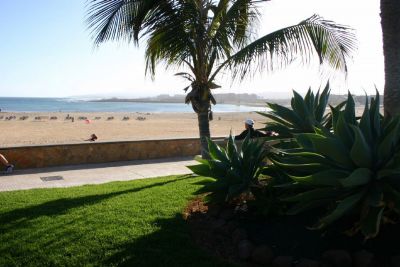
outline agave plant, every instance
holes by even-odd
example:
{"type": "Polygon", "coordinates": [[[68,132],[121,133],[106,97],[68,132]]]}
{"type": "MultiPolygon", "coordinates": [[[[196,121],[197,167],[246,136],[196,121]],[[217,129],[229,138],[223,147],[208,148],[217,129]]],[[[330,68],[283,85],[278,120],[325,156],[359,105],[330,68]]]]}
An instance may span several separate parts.
{"type": "Polygon", "coordinates": [[[216,178],[217,187],[223,188],[226,194],[226,200],[229,200],[238,195],[251,189],[251,186],[258,184],[258,178],[264,165],[263,159],[265,159],[267,152],[262,141],[254,139],[250,139],[248,135],[244,140],[239,150],[235,143],[234,137],[230,134],[225,148],[218,145],[210,139],[208,139],[208,144],[210,159],[206,159],[196,158],[196,160],[202,164],[187,167],[198,175],[216,178]]]}
{"type": "Polygon", "coordinates": [[[367,99],[362,117],[358,120],[355,115],[354,100],[349,93],[345,110],[332,109],[333,132],[323,128],[315,128],[315,133],[302,133],[295,136],[300,148],[275,151],[270,156],[275,168],[279,169],[292,179],[288,187],[293,190],[284,200],[294,203],[288,214],[296,214],[310,209],[327,207],[329,213],[321,218],[315,227],[320,229],[347,215],[357,216],[352,230],[356,232],[361,231],[365,238],[372,238],[378,234],[382,222],[391,221],[393,215],[397,216],[400,209],[400,117],[385,119],[379,114],[379,94],[377,93],[375,99],[372,97],[370,107],[367,99]]]}
{"type": "Polygon", "coordinates": [[[330,118],[329,113],[325,115],[325,110],[326,110],[330,93],[329,82],[325,87],[321,94],[317,90],[317,94],[315,96],[310,87],[304,98],[294,90],[294,96],[291,100],[291,109],[274,103],[266,103],[271,110],[271,111],[267,113],[260,112],[258,113],[272,120],[272,122],[268,122],[264,130],[278,132],[280,138],[293,137],[293,134],[300,133],[314,133],[314,127],[330,127],[330,118]]]}

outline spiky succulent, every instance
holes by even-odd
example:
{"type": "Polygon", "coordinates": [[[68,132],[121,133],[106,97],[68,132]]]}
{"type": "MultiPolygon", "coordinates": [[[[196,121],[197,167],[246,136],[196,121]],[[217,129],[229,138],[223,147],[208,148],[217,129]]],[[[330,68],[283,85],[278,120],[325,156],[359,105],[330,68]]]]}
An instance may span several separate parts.
{"type": "Polygon", "coordinates": [[[329,82],[320,95],[319,90],[315,96],[310,87],[304,98],[295,91],[293,91],[294,95],[291,100],[291,109],[275,103],[266,103],[271,110],[270,112],[260,112],[258,113],[272,120],[272,122],[267,122],[264,130],[278,132],[280,138],[285,137],[293,137],[293,134],[302,133],[310,133],[314,132],[314,127],[330,127],[330,118],[329,113],[325,114],[328,102],[330,91],[329,82]]]}
{"type": "Polygon", "coordinates": [[[296,214],[310,209],[327,207],[328,211],[316,224],[316,228],[322,228],[347,215],[356,215],[357,219],[354,223],[354,230],[360,230],[366,238],[372,238],[378,234],[382,222],[390,220],[399,213],[400,207],[400,117],[385,119],[379,113],[379,93],[372,99],[370,106],[367,99],[362,117],[358,121],[355,115],[354,100],[349,93],[345,110],[332,109],[333,132],[323,128],[315,128],[314,133],[303,133],[295,135],[299,148],[276,151],[270,155],[275,167],[291,178],[292,182],[288,185],[293,191],[284,199],[294,203],[288,214],[296,214]]]}
{"type": "Polygon", "coordinates": [[[234,138],[231,134],[225,148],[218,145],[210,139],[208,139],[208,143],[210,159],[195,158],[202,164],[187,167],[199,175],[216,178],[219,187],[226,191],[227,199],[228,200],[240,194],[241,193],[249,190],[251,186],[258,183],[258,178],[264,165],[263,160],[265,159],[267,152],[262,141],[261,140],[251,139],[247,136],[244,140],[239,150],[235,143],[234,138]]]}

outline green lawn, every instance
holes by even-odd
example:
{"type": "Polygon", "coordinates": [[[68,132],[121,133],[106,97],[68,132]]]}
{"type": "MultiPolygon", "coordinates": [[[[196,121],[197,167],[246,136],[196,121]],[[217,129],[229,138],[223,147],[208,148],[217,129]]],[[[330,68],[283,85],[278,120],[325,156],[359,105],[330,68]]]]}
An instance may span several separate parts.
{"type": "Polygon", "coordinates": [[[180,214],[187,203],[209,179],[189,176],[172,176],[160,178],[77,187],[61,189],[41,189],[0,193],[0,266],[114,266],[118,265],[135,266],[230,266],[212,257],[197,247],[192,241],[187,227],[180,214]]]}

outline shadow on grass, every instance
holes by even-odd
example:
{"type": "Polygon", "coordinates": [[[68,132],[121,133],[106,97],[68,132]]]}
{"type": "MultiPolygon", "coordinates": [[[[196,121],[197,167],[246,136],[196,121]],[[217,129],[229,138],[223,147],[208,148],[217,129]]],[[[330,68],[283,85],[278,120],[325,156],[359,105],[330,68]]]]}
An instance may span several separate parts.
{"type": "Polygon", "coordinates": [[[210,255],[196,245],[192,239],[188,225],[183,219],[181,214],[176,214],[173,218],[163,219],[158,219],[153,223],[160,227],[160,230],[127,243],[123,244],[116,248],[118,252],[108,257],[101,264],[105,266],[177,266],[196,266],[200,267],[215,266],[227,267],[230,266],[236,266],[231,263],[225,262],[210,255]]]}
{"type": "MultiPolygon", "coordinates": [[[[188,174],[180,178],[151,184],[141,187],[101,194],[82,197],[60,199],[29,207],[14,210],[0,215],[0,232],[5,234],[0,240],[0,266],[18,265],[23,266],[82,266],[86,265],[105,266],[213,266],[229,267],[234,265],[219,260],[202,250],[193,242],[189,227],[183,218],[181,213],[175,209],[172,213],[164,213],[152,208],[135,211],[140,219],[130,223],[129,215],[123,214],[125,208],[129,209],[129,205],[120,207],[120,211],[116,211],[114,206],[108,206],[113,202],[106,203],[106,208],[101,208],[91,213],[82,212],[77,216],[63,216],[68,210],[82,206],[94,205],[111,198],[189,179],[199,179],[188,174]],[[34,221],[41,216],[48,217],[38,223],[34,221]],[[148,216],[139,216],[148,211],[148,216]],[[120,218],[117,212],[121,212],[120,218]]],[[[163,193],[153,201],[160,203],[181,203],[181,201],[175,202],[169,202],[164,198],[169,198],[168,193],[163,193]]],[[[189,180],[188,183],[184,182],[183,186],[198,182],[189,180]]],[[[193,191],[184,195],[185,199],[191,195],[193,191]]],[[[148,190],[149,194],[155,194],[155,191],[148,190]]]]}
{"type": "Polygon", "coordinates": [[[99,194],[73,198],[63,198],[43,203],[35,206],[31,206],[14,210],[0,214],[0,229],[5,230],[11,227],[13,228],[18,227],[26,222],[42,216],[52,216],[66,213],[68,210],[82,206],[94,205],[104,200],[125,194],[133,193],[152,188],[180,181],[184,179],[191,179],[196,178],[190,175],[186,175],[181,178],[170,180],[163,182],[153,183],[145,186],[103,194],[99,194]]]}
{"type": "Polygon", "coordinates": [[[49,173],[64,171],[82,170],[103,168],[128,166],[143,165],[162,163],[175,162],[192,160],[194,157],[173,157],[171,158],[166,158],[146,160],[119,161],[119,162],[95,163],[84,164],[74,165],[58,166],[42,168],[23,169],[19,170],[18,168],[14,171],[12,175],[14,176],[30,174],[49,173]]]}

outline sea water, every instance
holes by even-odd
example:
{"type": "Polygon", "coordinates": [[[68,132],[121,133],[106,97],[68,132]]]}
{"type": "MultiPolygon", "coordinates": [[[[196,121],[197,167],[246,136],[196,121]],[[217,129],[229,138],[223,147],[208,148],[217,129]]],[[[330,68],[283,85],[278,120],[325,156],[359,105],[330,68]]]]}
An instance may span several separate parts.
{"type": "MultiPolygon", "coordinates": [[[[182,103],[156,103],[134,102],[93,102],[82,100],[63,98],[34,98],[12,97],[0,97],[0,108],[2,112],[156,112],[193,112],[192,106],[182,103]]],[[[267,107],[259,107],[242,105],[222,104],[217,104],[211,108],[215,112],[241,112],[262,111],[266,111],[267,107]]]]}

